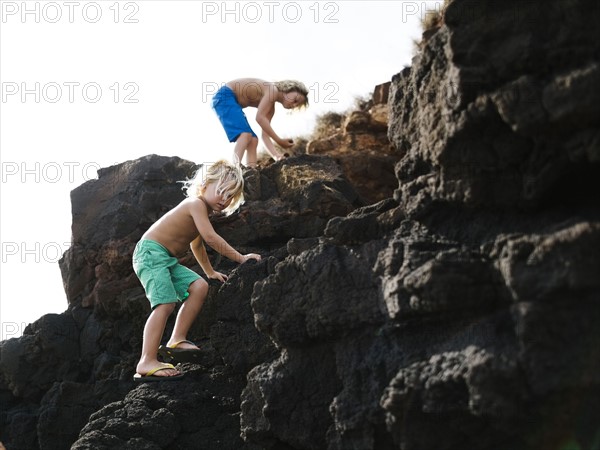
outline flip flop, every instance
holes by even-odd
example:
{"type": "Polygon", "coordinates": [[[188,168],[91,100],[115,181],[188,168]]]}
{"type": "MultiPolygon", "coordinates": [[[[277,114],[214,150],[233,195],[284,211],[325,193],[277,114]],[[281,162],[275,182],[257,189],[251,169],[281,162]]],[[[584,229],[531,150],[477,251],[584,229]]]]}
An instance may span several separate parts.
{"type": "Polygon", "coordinates": [[[165,346],[161,345],[158,350],[158,355],[162,357],[165,360],[174,361],[179,363],[188,362],[197,363],[200,359],[202,352],[200,349],[181,349],[176,347],[182,343],[187,343],[192,345],[196,345],[194,343],[188,340],[183,340],[173,344],[170,346],[165,346]]]}
{"type": "Polygon", "coordinates": [[[165,365],[154,368],[144,375],[137,373],[133,377],[135,382],[147,382],[168,381],[172,381],[180,379],[185,375],[181,373],[177,375],[169,376],[155,376],[154,374],[160,370],[171,369],[176,369],[172,364],[167,364],[165,365]]]}

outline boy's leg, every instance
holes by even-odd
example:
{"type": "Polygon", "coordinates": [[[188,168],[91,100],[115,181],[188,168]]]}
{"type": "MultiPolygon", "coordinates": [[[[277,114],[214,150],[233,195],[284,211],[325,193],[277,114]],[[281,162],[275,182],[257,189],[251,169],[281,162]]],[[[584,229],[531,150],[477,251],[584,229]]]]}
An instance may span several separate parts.
{"type": "MultiPolygon", "coordinates": [[[[189,295],[187,299],[183,303],[178,313],[172,335],[167,344],[168,346],[187,339],[187,334],[190,328],[201,309],[208,293],[208,283],[201,278],[191,283],[188,289],[189,295]]],[[[182,342],[177,348],[186,349],[186,348],[193,349],[198,348],[190,344],[182,342]]]]}
{"type": "Polygon", "coordinates": [[[241,133],[236,142],[234,149],[234,153],[238,159],[241,164],[245,151],[248,150],[246,165],[253,167],[256,165],[256,151],[258,143],[258,139],[248,132],[243,132],[245,133],[241,133]]]}
{"type": "Polygon", "coordinates": [[[246,162],[248,167],[256,167],[257,163],[257,154],[258,138],[252,136],[251,140],[247,148],[246,162]]]}
{"type": "MultiPolygon", "coordinates": [[[[164,364],[158,361],[157,357],[157,353],[161,338],[168,318],[175,308],[175,302],[168,304],[161,304],[154,308],[147,320],[144,329],[143,337],[142,354],[139,362],[136,368],[138,374],[144,375],[153,369],[164,364]]],[[[155,372],[155,376],[170,376],[179,374],[178,370],[168,369],[155,372]]]]}

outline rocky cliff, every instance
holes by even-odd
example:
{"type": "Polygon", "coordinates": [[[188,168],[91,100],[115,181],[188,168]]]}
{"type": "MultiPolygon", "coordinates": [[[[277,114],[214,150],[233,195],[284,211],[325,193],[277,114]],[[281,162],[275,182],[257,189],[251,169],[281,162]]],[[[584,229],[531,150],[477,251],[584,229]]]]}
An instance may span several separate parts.
{"type": "MultiPolygon", "coordinates": [[[[232,275],[226,284],[213,287],[190,336],[204,348],[202,363],[184,365],[184,381],[135,386],[131,380],[149,304],[129,265],[133,246],[145,228],[183,197],[177,181],[191,175],[195,165],[181,159],[151,156],[102,170],[98,178],[73,191],[73,244],[60,263],[70,305],[66,314],[45,316],[28,328],[23,337],[0,343],[1,440],[11,449],[161,449],[220,448],[235,449],[572,450],[600,449],[600,206],[597,195],[600,179],[600,70],[599,9],[595,2],[580,0],[568,2],[476,2],[449,1],[440,26],[430,31],[413,63],[391,79],[387,109],[376,100],[342,118],[331,134],[307,144],[306,153],[246,173],[248,201],[235,216],[215,220],[218,232],[241,250],[263,253],[263,261],[236,266],[211,253],[214,263],[232,275]],[[351,165],[361,152],[395,175],[390,183],[380,176],[378,186],[362,181],[369,172],[351,165]],[[382,138],[381,113],[389,110],[387,138],[382,138]]],[[[190,254],[184,262],[199,271],[190,254]]]]}

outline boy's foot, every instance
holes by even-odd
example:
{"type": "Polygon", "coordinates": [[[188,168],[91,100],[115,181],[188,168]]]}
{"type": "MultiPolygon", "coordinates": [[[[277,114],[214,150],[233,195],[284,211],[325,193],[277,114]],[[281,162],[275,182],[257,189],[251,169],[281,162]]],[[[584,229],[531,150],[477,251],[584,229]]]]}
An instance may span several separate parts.
{"type": "Polygon", "coordinates": [[[139,373],[145,371],[139,367],[137,368],[138,372],[134,376],[134,381],[139,382],[166,381],[173,381],[182,378],[183,374],[176,369],[172,364],[159,363],[159,364],[148,371],[144,373],[139,373]]]}
{"type": "Polygon", "coordinates": [[[172,341],[167,342],[167,347],[171,349],[184,350],[200,350],[198,346],[194,343],[192,341],[186,340],[179,340],[181,341],[170,342],[172,341]]]}
{"type": "Polygon", "coordinates": [[[194,343],[188,340],[184,340],[165,345],[167,346],[160,345],[158,351],[158,355],[162,357],[165,360],[177,362],[198,362],[202,352],[194,343]]]}

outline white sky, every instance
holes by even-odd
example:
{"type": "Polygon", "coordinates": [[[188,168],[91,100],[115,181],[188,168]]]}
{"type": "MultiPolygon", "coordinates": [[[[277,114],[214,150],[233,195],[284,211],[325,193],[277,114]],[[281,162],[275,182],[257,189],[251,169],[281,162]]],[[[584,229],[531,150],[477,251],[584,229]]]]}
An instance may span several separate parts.
{"type": "MultiPolygon", "coordinates": [[[[356,97],[367,97],[376,85],[385,82],[411,62],[413,40],[420,35],[420,19],[438,6],[441,2],[389,1],[175,1],[1,1],[0,40],[0,156],[2,172],[0,183],[0,239],[1,243],[0,298],[1,340],[21,335],[25,325],[48,313],[60,313],[68,308],[57,260],[69,246],[71,231],[70,191],[88,179],[96,178],[96,169],[154,153],[185,158],[200,164],[231,155],[232,149],[210,105],[211,94],[223,83],[237,77],[256,77],[274,81],[288,78],[302,80],[309,89],[310,109],[290,114],[279,107],[272,123],[279,136],[293,138],[311,133],[316,115],[329,111],[343,111],[352,106],[356,97]]],[[[255,109],[245,110],[256,132],[260,130],[253,120],[255,109]]]]}

